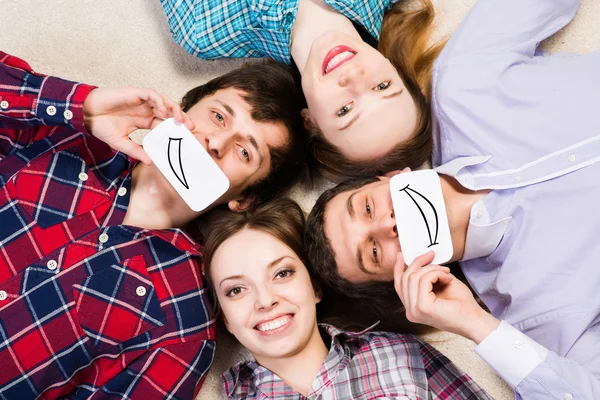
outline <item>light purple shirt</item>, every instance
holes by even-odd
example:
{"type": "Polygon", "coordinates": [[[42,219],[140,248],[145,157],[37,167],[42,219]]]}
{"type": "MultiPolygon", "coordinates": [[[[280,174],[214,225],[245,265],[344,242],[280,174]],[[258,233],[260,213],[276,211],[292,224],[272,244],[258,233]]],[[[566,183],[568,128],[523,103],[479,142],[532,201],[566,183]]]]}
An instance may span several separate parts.
{"type": "Polygon", "coordinates": [[[475,349],[515,390],[518,399],[600,399],[600,212],[597,207],[600,198],[600,52],[584,55],[562,54],[543,56],[537,52],[538,44],[568,23],[579,8],[578,0],[479,0],[447,45],[434,67],[432,101],[435,121],[433,165],[439,172],[455,176],[467,189],[494,189],[472,208],[464,260],[460,262],[468,280],[496,317],[504,320],[500,327],[475,349]]]}

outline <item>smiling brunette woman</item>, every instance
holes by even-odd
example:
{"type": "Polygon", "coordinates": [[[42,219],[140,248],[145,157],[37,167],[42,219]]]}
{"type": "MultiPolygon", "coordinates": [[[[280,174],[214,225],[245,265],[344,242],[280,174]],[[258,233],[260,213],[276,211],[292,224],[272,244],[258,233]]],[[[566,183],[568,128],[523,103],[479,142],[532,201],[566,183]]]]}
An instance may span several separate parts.
{"type": "Polygon", "coordinates": [[[347,332],[330,325],[317,325],[317,305],[323,298],[318,283],[313,280],[308,270],[302,242],[304,216],[297,204],[290,200],[276,200],[257,209],[241,214],[218,210],[213,217],[205,249],[205,272],[213,289],[214,303],[225,326],[252,354],[255,360],[240,362],[222,375],[225,391],[230,399],[298,399],[303,398],[364,399],[384,396],[415,399],[489,399],[488,395],[438,351],[412,335],[366,331],[358,333],[347,332]]]}

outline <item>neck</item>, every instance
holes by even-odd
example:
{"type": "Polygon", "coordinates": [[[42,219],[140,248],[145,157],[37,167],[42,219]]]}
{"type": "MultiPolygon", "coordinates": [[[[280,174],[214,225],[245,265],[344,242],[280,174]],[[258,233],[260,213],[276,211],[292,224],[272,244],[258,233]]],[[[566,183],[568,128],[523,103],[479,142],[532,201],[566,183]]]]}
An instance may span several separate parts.
{"type": "Polygon", "coordinates": [[[453,247],[453,254],[452,258],[449,262],[457,261],[463,258],[467,234],[470,218],[470,213],[474,204],[486,195],[490,191],[472,191],[465,188],[452,177],[444,175],[440,175],[441,186],[447,213],[450,231],[453,247]]]}
{"type": "Polygon", "coordinates": [[[342,14],[336,11],[324,3],[320,0],[299,0],[298,9],[291,37],[291,55],[301,74],[304,71],[313,42],[320,36],[329,31],[338,31],[355,37],[361,39],[359,34],[349,19],[342,14]]]}
{"type": "Polygon", "coordinates": [[[320,335],[317,324],[315,323],[313,332],[309,341],[303,349],[297,353],[288,357],[276,358],[268,358],[256,357],[258,363],[270,370],[284,381],[288,385],[303,395],[307,396],[320,369],[329,351],[320,335]]]}
{"type": "Polygon", "coordinates": [[[159,229],[180,228],[186,225],[201,214],[192,210],[188,206],[154,164],[150,166],[140,163],[133,170],[130,201],[123,224],[148,229],[159,229]]]}

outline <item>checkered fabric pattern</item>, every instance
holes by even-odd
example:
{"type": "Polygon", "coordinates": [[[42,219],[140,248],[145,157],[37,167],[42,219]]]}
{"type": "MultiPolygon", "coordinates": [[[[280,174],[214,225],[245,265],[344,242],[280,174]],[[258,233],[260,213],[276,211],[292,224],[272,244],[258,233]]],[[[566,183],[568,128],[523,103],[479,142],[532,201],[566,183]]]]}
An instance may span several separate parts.
{"type": "Polygon", "coordinates": [[[0,400],[109,398],[122,399],[192,399],[212,362],[214,351],[214,328],[203,277],[199,266],[200,246],[179,230],[147,230],[121,225],[128,206],[134,162],[88,134],[83,125],[82,104],[93,87],[37,74],[24,61],[0,52],[0,400]]]}
{"type": "Polygon", "coordinates": [[[242,362],[225,372],[222,377],[227,395],[232,399],[326,399],[349,400],[384,398],[419,400],[436,399],[492,399],[470,377],[462,372],[448,359],[428,344],[411,335],[383,332],[372,332],[368,329],[358,333],[346,332],[324,323],[321,327],[322,333],[330,336],[332,340],[330,350],[317,376],[307,397],[295,391],[272,372],[253,361],[242,362]]]}
{"type": "MultiPolygon", "coordinates": [[[[189,53],[203,59],[256,57],[268,57],[287,64],[291,63],[290,49],[291,33],[298,7],[298,0],[160,0],[167,17],[171,33],[176,43],[180,44],[189,53]]],[[[371,36],[378,39],[384,14],[396,0],[322,0],[327,4],[357,24],[365,28],[371,36]]]]}

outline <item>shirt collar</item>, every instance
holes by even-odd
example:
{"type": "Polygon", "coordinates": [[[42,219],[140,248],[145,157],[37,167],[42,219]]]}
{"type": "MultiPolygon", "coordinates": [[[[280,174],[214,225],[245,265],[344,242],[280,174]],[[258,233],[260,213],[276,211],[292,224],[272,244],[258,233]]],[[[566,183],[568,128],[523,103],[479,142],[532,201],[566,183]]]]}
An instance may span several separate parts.
{"type": "MultiPolygon", "coordinates": [[[[486,202],[489,198],[489,195],[474,204],[471,209],[469,223],[467,230],[464,253],[461,261],[463,261],[488,256],[497,248],[505,233],[509,223],[512,218],[510,217],[504,218],[498,221],[492,221],[486,202]]],[[[483,163],[489,160],[492,156],[474,156],[457,158],[434,169],[438,173],[453,177],[464,187],[468,189],[475,190],[472,176],[467,167],[483,163]]]]}
{"type": "Polygon", "coordinates": [[[198,256],[202,256],[202,247],[186,233],[180,229],[157,229],[155,230],[144,230],[139,233],[143,236],[157,236],[173,245],[177,248],[185,252],[188,252],[193,255],[198,256]]]}
{"type": "MultiPolygon", "coordinates": [[[[319,324],[323,332],[331,338],[331,344],[330,349],[313,383],[309,397],[316,396],[332,384],[339,374],[345,370],[352,359],[362,346],[363,335],[373,329],[379,322],[360,332],[348,332],[327,324],[319,324]]],[[[245,396],[255,390],[270,398],[277,397],[275,392],[281,392],[284,387],[286,392],[292,390],[275,374],[253,360],[246,360],[238,363],[221,375],[227,396],[232,397],[236,392],[245,396]]]]}

